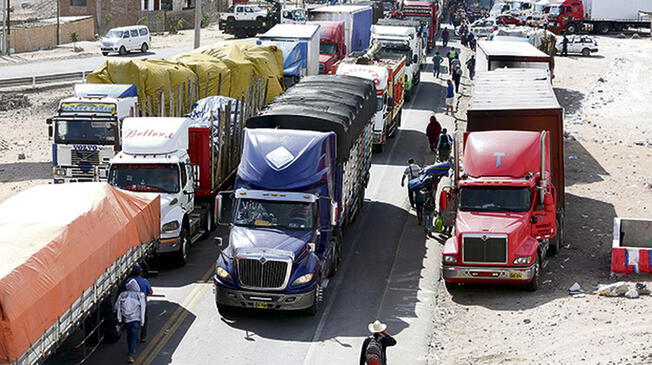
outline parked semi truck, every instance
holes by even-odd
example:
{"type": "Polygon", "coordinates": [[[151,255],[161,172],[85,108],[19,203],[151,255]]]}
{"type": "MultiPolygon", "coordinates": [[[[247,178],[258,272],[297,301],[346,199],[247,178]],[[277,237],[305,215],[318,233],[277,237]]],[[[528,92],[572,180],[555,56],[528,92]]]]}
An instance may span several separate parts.
{"type": "Polygon", "coordinates": [[[289,87],[295,84],[302,77],[306,75],[307,71],[308,48],[307,43],[298,41],[266,41],[256,40],[256,44],[267,46],[274,46],[280,49],[283,54],[283,66],[284,70],[283,77],[285,87],[289,87]]]}
{"type": "Polygon", "coordinates": [[[319,62],[320,40],[319,25],[313,24],[278,24],[258,38],[262,41],[288,42],[301,44],[306,51],[306,73],[300,76],[311,75],[317,75],[319,72],[319,62]]]}
{"type": "Polygon", "coordinates": [[[283,310],[303,310],[312,315],[316,313],[321,292],[328,276],[334,275],[341,260],[343,226],[353,221],[362,207],[371,164],[372,118],[376,108],[376,97],[373,82],[348,76],[320,75],[307,77],[272,102],[262,112],[248,120],[244,136],[242,158],[237,173],[234,192],[224,192],[219,195],[217,206],[221,220],[232,223],[227,247],[221,246],[214,279],[216,304],[221,311],[229,307],[238,307],[283,310]],[[232,206],[232,219],[220,212],[230,211],[232,206]]]}
{"type": "Polygon", "coordinates": [[[155,193],[161,196],[161,239],[157,253],[171,255],[179,266],[188,262],[188,252],[191,245],[207,235],[215,227],[214,204],[216,193],[232,182],[239,159],[240,143],[246,110],[242,110],[242,105],[251,106],[226,97],[211,97],[200,100],[195,108],[200,110],[189,118],[157,117],[125,118],[122,134],[123,150],[110,161],[108,183],[121,189],[137,192],[155,193]]]}
{"type": "Polygon", "coordinates": [[[219,20],[218,27],[223,33],[233,35],[237,38],[253,37],[268,30],[275,25],[281,22],[281,16],[282,4],[274,0],[264,0],[272,6],[269,10],[252,4],[238,4],[234,5],[225,12],[219,14],[219,20]]]}
{"type": "Polygon", "coordinates": [[[444,189],[440,201],[455,201],[457,205],[443,208],[456,210],[454,236],[447,240],[443,250],[442,274],[447,286],[451,290],[460,283],[501,283],[524,284],[528,290],[536,290],[540,284],[545,257],[559,250],[563,240],[564,196],[563,111],[543,70],[506,69],[477,75],[470,106],[467,113],[467,133],[461,138],[456,138],[454,155],[455,175],[452,187],[444,189]]]}
{"type": "Polygon", "coordinates": [[[336,66],[336,74],[352,76],[374,81],[376,87],[377,101],[377,110],[373,119],[373,139],[375,152],[382,152],[387,139],[395,136],[400,126],[404,101],[405,69],[405,57],[391,54],[379,53],[380,47],[375,45],[363,54],[352,54],[336,66]]]}
{"type": "Polygon", "coordinates": [[[130,275],[133,264],[142,264],[153,254],[159,238],[159,197],[152,195],[141,195],[118,190],[105,183],[93,182],[82,184],[41,185],[17,194],[0,205],[0,256],[2,271],[0,275],[0,305],[2,309],[2,330],[0,334],[0,362],[4,364],[25,365],[41,364],[67,340],[81,341],[80,345],[69,343],[90,353],[103,341],[116,343],[121,335],[121,328],[118,324],[113,305],[124,281],[130,275]]]}
{"type": "Polygon", "coordinates": [[[370,28],[372,24],[372,9],[368,6],[344,5],[335,5],[311,9],[309,13],[309,19],[312,21],[343,21],[345,25],[345,42],[347,52],[356,51],[362,51],[368,48],[370,41],[370,28]]]}
{"type": "Polygon", "coordinates": [[[652,12],[652,0],[631,0],[623,1],[601,0],[551,0],[550,5],[544,10],[547,12],[549,29],[558,34],[565,32],[569,34],[574,34],[581,31],[591,31],[603,34],[607,34],[611,32],[619,32],[630,27],[637,28],[650,28],[650,17],[639,12],[652,12]]]}
{"type": "Polygon", "coordinates": [[[476,60],[476,73],[481,73],[505,68],[526,69],[541,69],[547,71],[551,80],[553,78],[554,66],[554,61],[552,57],[541,51],[531,44],[527,42],[505,41],[479,41],[477,45],[476,60]]]}
{"type": "Polygon", "coordinates": [[[120,144],[119,139],[121,123],[124,118],[135,115],[137,102],[137,91],[135,85],[77,84],[74,88],[75,96],[60,100],[56,116],[47,119],[48,131],[49,138],[53,140],[52,149],[52,162],[54,183],[97,181],[106,180],[109,160],[119,151],[120,144]]]}
{"type": "Polygon", "coordinates": [[[319,74],[331,74],[333,65],[345,57],[347,53],[347,47],[345,41],[345,25],[343,21],[312,21],[307,24],[319,24],[320,39],[319,74]]]}
{"type": "Polygon", "coordinates": [[[423,26],[427,27],[428,37],[428,41],[425,46],[428,52],[434,48],[436,36],[439,29],[439,14],[440,4],[436,1],[412,0],[403,0],[401,4],[399,16],[405,19],[415,20],[420,22],[423,26]]]}
{"type": "Polygon", "coordinates": [[[394,26],[372,25],[371,30],[372,44],[378,44],[381,48],[381,52],[385,53],[398,54],[405,56],[406,60],[406,70],[405,99],[409,101],[420,80],[421,68],[424,61],[424,54],[422,46],[422,42],[414,28],[410,26],[394,26]]]}

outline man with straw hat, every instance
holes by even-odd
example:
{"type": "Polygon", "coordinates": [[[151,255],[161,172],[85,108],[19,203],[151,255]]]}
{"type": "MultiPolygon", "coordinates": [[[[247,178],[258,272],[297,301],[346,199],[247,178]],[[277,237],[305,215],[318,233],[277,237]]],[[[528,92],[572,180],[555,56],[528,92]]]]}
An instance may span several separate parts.
{"type": "Polygon", "coordinates": [[[397,344],[396,340],[387,333],[386,330],[387,326],[378,320],[369,324],[368,328],[372,335],[367,338],[363,343],[360,358],[359,365],[387,365],[386,348],[397,344]]]}

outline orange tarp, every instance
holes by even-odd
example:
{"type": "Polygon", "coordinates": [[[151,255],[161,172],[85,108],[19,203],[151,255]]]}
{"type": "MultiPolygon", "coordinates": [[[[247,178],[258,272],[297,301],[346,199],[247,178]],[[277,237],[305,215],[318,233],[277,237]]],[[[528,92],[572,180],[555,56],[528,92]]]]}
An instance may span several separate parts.
{"type": "Polygon", "coordinates": [[[0,205],[0,363],[14,362],[79,298],[82,292],[90,287],[114,262],[131,248],[139,244],[158,239],[160,230],[160,201],[156,194],[136,194],[116,189],[105,183],[72,183],[60,185],[41,185],[20,193],[0,205]]]}

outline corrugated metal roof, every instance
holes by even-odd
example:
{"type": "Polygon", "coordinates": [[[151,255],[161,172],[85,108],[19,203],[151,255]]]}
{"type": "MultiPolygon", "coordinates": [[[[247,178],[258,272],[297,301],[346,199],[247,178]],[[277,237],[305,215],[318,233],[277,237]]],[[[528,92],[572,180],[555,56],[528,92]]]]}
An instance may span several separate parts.
{"type": "Polygon", "coordinates": [[[555,95],[546,70],[534,69],[501,69],[493,71],[477,74],[474,80],[474,87],[468,111],[497,110],[518,110],[541,109],[560,109],[561,107],[555,95]]]}
{"type": "Polygon", "coordinates": [[[533,57],[540,57],[549,58],[549,56],[529,43],[523,42],[497,41],[479,41],[478,46],[489,56],[510,56],[533,57]]]}

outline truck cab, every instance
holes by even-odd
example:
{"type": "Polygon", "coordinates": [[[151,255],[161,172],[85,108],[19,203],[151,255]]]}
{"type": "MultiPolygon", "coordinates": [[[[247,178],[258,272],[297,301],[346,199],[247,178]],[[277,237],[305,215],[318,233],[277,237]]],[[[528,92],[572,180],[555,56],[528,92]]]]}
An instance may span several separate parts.
{"type": "Polygon", "coordinates": [[[575,34],[581,30],[581,23],[584,19],[585,10],[584,9],[583,1],[579,0],[557,0],[552,2],[543,10],[547,13],[548,23],[553,30],[558,30],[558,32],[564,31],[570,34],[575,34]]]}
{"type": "Polygon", "coordinates": [[[458,206],[454,236],[446,242],[443,252],[443,277],[449,289],[459,283],[493,282],[525,284],[528,289],[536,290],[539,283],[543,261],[550,246],[550,240],[557,235],[556,210],[556,191],[551,181],[550,141],[548,132],[512,131],[469,132],[463,140],[463,161],[457,161],[456,166],[462,166],[457,184],[458,206]]]}
{"type": "Polygon", "coordinates": [[[53,179],[55,183],[102,181],[106,180],[109,160],[120,150],[119,136],[123,119],[136,114],[137,92],[135,85],[123,85],[77,84],[75,88],[75,96],[61,100],[59,104],[56,116],[47,120],[49,137],[53,139],[52,154],[53,179]]]}
{"type": "Polygon", "coordinates": [[[427,35],[427,41],[424,47],[429,51],[434,47],[436,35],[439,29],[439,3],[435,1],[409,0],[405,0],[401,2],[400,14],[405,19],[406,19],[419,21],[426,29],[427,35]]]}
{"type": "Polygon", "coordinates": [[[410,100],[416,86],[420,80],[420,76],[423,59],[423,54],[422,42],[414,28],[410,27],[372,25],[372,43],[380,45],[382,52],[405,55],[406,59],[406,72],[405,99],[410,100]]]}
{"type": "Polygon", "coordinates": [[[311,21],[310,24],[319,24],[320,38],[319,74],[328,74],[332,73],[333,65],[345,57],[347,53],[347,48],[345,42],[345,25],[343,21],[311,21]]]}
{"type": "Polygon", "coordinates": [[[108,179],[108,183],[120,189],[137,192],[160,194],[161,214],[161,241],[158,249],[159,253],[173,253],[185,263],[190,237],[199,233],[199,217],[193,214],[195,203],[194,199],[195,175],[188,151],[188,136],[189,120],[185,118],[127,118],[124,122],[122,138],[123,150],[111,160],[108,179]]]}

